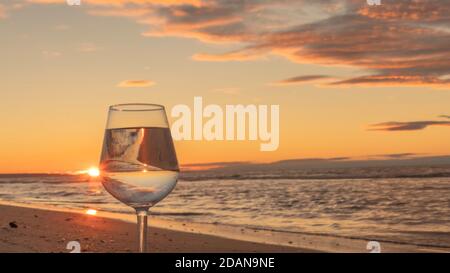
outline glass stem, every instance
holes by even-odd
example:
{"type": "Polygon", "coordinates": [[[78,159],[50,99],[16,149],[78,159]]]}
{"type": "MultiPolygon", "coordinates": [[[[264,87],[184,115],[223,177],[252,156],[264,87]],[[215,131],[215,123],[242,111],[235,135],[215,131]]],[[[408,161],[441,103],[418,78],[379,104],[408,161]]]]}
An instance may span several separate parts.
{"type": "Polygon", "coordinates": [[[137,217],[138,231],[139,251],[140,253],[144,253],[147,252],[147,223],[148,209],[136,209],[137,217]]]}

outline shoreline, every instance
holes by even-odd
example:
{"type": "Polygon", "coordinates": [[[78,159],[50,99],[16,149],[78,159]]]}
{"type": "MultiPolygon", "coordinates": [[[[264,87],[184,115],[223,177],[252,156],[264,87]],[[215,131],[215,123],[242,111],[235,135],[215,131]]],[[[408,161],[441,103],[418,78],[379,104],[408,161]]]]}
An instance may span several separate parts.
{"type": "MultiPolygon", "coordinates": [[[[0,252],[45,252],[68,253],[67,244],[72,241],[80,242],[81,252],[99,252],[103,253],[112,252],[135,252],[137,241],[136,225],[125,221],[98,216],[76,213],[6,205],[0,205],[0,252]]],[[[224,238],[205,234],[185,232],[150,226],[148,231],[150,252],[195,253],[231,253],[236,252],[253,253],[317,252],[313,250],[276,245],[265,244],[224,238]]]]}
{"type": "MultiPolygon", "coordinates": [[[[188,176],[191,174],[197,174],[193,171],[185,171],[184,173],[189,175],[179,178],[178,182],[201,182],[211,180],[262,180],[303,180],[307,181],[322,180],[359,180],[382,179],[404,179],[408,178],[412,179],[435,178],[450,178],[450,173],[423,174],[401,175],[363,175],[359,176],[351,175],[323,176],[325,175],[308,176],[296,175],[285,175],[281,176],[277,175],[269,176],[262,176],[220,175],[214,174],[209,176],[195,177],[188,176]]],[[[33,177],[40,176],[44,177],[53,176],[85,176],[85,174],[75,173],[0,173],[0,178],[13,177],[21,176],[22,177],[26,176],[33,177]]]]}
{"type": "MultiPolygon", "coordinates": [[[[6,245],[19,244],[26,248],[22,251],[43,252],[68,252],[62,245],[65,241],[76,240],[72,237],[87,238],[88,247],[85,251],[92,252],[133,252],[136,239],[136,233],[135,216],[131,214],[122,214],[99,211],[96,216],[86,215],[83,211],[0,201],[0,208],[3,212],[0,216],[0,252],[21,251],[17,248],[10,248],[6,245]],[[43,227],[49,234],[40,234],[38,238],[22,233],[12,241],[8,241],[12,231],[18,230],[21,225],[26,229],[41,231],[43,227]],[[104,232],[110,237],[97,240],[89,240],[90,237],[95,236],[95,225],[104,226],[104,232]],[[50,249],[47,243],[41,248],[33,248],[22,242],[29,242],[35,244],[43,239],[48,243],[52,242],[50,249]],[[85,235],[78,235],[73,231],[91,222],[96,224],[88,228],[85,235]],[[115,241],[116,235],[118,244],[112,244],[110,249],[99,246],[98,242],[105,244],[104,242],[115,241]],[[16,229],[8,227],[9,222],[16,222],[19,227],[16,229]],[[47,223],[53,225],[57,222],[58,229],[48,227],[47,223]],[[38,216],[45,213],[44,218],[38,216]],[[67,220],[65,219],[77,219],[77,221],[67,220]]],[[[332,234],[292,233],[273,230],[243,228],[235,226],[186,222],[162,219],[154,216],[149,216],[149,247],[151,252],[279,252],[351,252],[368,253],[367,244],[370,240],[363,238],[340,236],[336,236],[332,234]],[[189,243],[192,247],[181,246],[178,241],[189,243]],[[164,238],[177,238],[168,241],[173,245],[169,247],[164,238]]],[[[383,252],[450,252],[448,248],[386,241],[380,240],[383,252]]]]}

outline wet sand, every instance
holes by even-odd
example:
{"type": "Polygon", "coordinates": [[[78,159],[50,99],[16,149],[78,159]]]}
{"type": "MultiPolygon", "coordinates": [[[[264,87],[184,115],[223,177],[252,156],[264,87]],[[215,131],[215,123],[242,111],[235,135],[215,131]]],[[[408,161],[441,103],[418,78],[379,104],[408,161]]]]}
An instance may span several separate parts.
{"type": "MultiPolygon", "coordinates": [[[[0,252],[71,252],[67,248],[67,244],[71,241],[78,241],[81,246],[81,252],[135,252],[135,247],[137,243],[136,225],[122,221],[94,216],[75,213],[51,211],[38,209],[0,205],[0,252]]],[[[249,242],[224,238],[208,235],[151,227],[148,231],[150,252],[199,253],[228,253],[235,252],[254,253],[275,252],[279,253],[286,252],[316,252],[313,250],[249,242]]]]}

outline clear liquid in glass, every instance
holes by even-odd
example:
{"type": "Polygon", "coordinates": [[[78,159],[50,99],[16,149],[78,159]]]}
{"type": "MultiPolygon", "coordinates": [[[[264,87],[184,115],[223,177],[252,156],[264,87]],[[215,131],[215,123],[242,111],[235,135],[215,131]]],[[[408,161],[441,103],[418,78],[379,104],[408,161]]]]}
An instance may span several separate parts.
{"type": "Polygon", "coordinates": [[[136,209],[152,207],[170,193],[176,185],[179,172],[178,164],[171,135],[169,128],[151,127],[143,128],[129,128],[107,129],[105,132],[104,143],[101,158],[101,163],[102,183],[106,190],[113,196],[120,201],[136,209]]]}

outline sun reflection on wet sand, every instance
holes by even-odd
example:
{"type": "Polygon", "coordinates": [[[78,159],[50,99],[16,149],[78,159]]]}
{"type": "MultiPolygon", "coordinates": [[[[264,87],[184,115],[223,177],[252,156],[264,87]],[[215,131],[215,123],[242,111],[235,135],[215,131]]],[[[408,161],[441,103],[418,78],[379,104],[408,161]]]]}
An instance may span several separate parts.
{"type": "Polygon", "coordinates": [[[95,216],[97,214],[97,210],[93,209],[88,209],[88,211],[87,209],[85,213],[88,215],[92,215],[95,216]]]}

